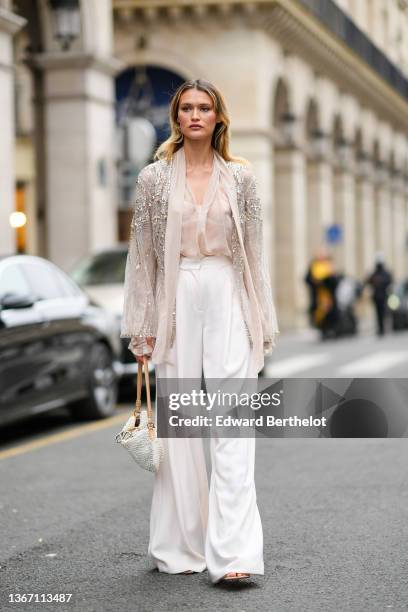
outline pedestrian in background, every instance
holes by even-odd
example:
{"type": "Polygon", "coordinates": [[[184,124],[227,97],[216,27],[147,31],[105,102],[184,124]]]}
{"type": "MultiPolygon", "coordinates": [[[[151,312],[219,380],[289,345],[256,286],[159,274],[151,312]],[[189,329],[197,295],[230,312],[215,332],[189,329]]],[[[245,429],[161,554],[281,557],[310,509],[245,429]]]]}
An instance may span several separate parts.
{"type": "MultiPolygon", "coordinates": [[[[145,167],[138,178],[125,278],[125,298],[121,336],[132,338],[129,346],[138,361],[146,354],[155,365],[157,378],[201,379],[202,369],[206,379],[256,378],[264,363],[264,355],[272,351],[278,331],[268,272],[262,244],[262,216],[254,175],[246,161],[232,157],[229,151],[229,120],[222,94],[211,84],[200,79],[183,83],[173,96],[170,106],[170,136],[156,151],[157,161],[145,167]]],[[[149,557],[160,571],[173,574],[201,572],[207,567],[212,582],[244,579],[253,574],[264,574],[262,526],[257,504],[254,479],[255,438],[211,438],[212,473],[209,492],[202,438],[170,438],[163,438],[166,454],[155,479],[150,518],[149,557]]]]}
{"type": "Polygon", "coordinates": [[[339,281],[339,277],[336,273],[332,256],[323,249],[321,249],[312,260],[310,264],[304,279],[309,288],[310,300],[309,311],[309,319],[312,326],[320,330],[323,339],[327,337],[331,334],[335,336],[338,320],[338,309],[336,297],[336,289],[339,281]]]}
{"type": "Polygon", "coordinates": [[[384,335],[384,322],[386,314],[387,301],[389,288],[393,281],[392,274],[386,267],[382,255],[378,253],[376,260],[375,269],[366,279],[365,283],[371,287],[372,291],[371,296],[375,307],[377,326],[377,335],[381,336],[384,335]]]}

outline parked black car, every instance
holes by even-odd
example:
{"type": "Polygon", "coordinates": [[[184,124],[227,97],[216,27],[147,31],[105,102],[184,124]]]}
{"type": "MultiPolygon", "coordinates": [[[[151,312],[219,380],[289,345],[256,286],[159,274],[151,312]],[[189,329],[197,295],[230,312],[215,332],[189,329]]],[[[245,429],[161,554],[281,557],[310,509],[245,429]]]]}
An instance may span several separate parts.
{"type": "Polygon", "coordinates": [[[392,320],[392,327],[394,331],[405,329],[408,329],[408,280],[405,280],[398,283],[396,283],[392,291],[388,297],[387,303],[389,311],[390,311],[392,320]]]}
{"type": "Polygon", "coordinates": [[[117,370],[119,365],[120,343],[117,337],[116,323],[112,315],[93,303],[87,295],[62,271],[54,264],[40,257],[23,255],[0,256],[0,425],[31,415],[66,406],[77,419],[97,419],[107,417],[114,412],[117,396],[117,370]]]}

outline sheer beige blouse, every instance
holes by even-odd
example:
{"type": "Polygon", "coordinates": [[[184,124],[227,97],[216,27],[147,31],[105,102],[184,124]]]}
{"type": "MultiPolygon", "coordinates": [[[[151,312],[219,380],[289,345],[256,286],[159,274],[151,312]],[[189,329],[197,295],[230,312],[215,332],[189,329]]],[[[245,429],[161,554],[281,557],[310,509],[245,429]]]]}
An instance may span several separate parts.
{"type": "Polygon", "coordinates": [[[233,221],[232,213],[227,195],[220,180],[220,174],[218,165],[214,163],[212,172],[202,204],[197,203],[187,180],[186,185],[182,221],[181,244],[180,254],[187,257],[198,258],[214,255],[223,255],[231,257],[231,241],[233,221]]]}
{"type": "MultiPolygon", "coordinates": [[[[192,190],[186,180],[182,221],[180,255],[193,258],[201,258],[207,256],[215,256],[224,255],[232,258],[231,242],[233,222],[232,212],[225,188],[221,179],[220,166],[214,162],[213,168],[202,204],[197,204],[192,190]]],[[[151,354],[152,348],[146,343],[144,338],[132,338],[129,346],[135,354],[151,354]]]]}
{"type": "MultiPolygon", "coordinates": [[[[134,212],[132,219],[124,288],[124,304],[121,325],[121,338],[131,338],[130,351],[135,340],[148,336],[155,338],[155,345],[152,357],[152,364],[171,363],[169,351],[177,334],[174,315],[176,285],[181,247],[182,222],[186,187],[186,167],[184,147],[179,147],[170,160],[160,159],[142,169],[136,182],[134,212]]],[[[232,262],[243,315],[251,345],[254,368],[259,372],[264,364],[264,356],[272,351],[279,332],[273,300],[266,254],[263,244],[262,229],[262,208],[257,192],[255,175],[250,167],[237,161],[226,161],[214,150],[214,161],[219,169],[221,182],[228,198],[232,213],[232,262]]]]}

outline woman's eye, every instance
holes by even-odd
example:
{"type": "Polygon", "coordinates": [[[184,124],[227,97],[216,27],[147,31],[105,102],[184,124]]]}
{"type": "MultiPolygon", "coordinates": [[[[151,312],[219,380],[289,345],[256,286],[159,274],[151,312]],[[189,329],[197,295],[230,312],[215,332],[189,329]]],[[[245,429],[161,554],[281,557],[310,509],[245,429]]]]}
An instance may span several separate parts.
{"type": "MultiPolygon", "coordinates": [[[[187,107],[187,106],[185,107],[181,107],[181,110],[184,112],[191,111],[191,107],[187,107]]],[[[211,110],[209,107],[202,107],[201,106],[200,111],[204,111],[207,112],[211,110]]]]}

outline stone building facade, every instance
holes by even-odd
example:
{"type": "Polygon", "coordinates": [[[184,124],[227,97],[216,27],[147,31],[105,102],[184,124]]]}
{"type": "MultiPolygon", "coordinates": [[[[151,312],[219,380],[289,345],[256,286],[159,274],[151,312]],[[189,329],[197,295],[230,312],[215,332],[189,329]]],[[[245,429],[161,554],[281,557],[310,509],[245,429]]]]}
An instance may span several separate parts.
{"type": "Polygon", "coordinates": [[[197,76],[214,82],[225,95],[232,121],[232,150],[253,162],[264,212],[266,241],[281,329],[305,326],[306,293],[303,278],[310,259],[336,229],[343,239],[330,247],[339,269],[360,279],[372,268],[376,252],[381,251],[398,280],[408,275],[408,0],[113,0],[82,0],[79,4],[82,31],[68,51],[62,51],[53,36],[52,17],[48,0],[38,0],[30,13],[27,2],[0,2],[0,27],[1,122],[8,137],[0,141],[0,159],[5,178],[1,185],[2,217],[0,236],[3,250],[12,250],[15,238],[6,220],[14,205],[15,178],[26,187],[27,210],[31,211],[32,223],[27,229],[27,249],[49,257],[64,268],[91,249],[117,241],[118,225],[114,131],[119,79],[128,69],[149,69],[159,80],[172,75],[174,82],[197,76]],[[17,91],[17,132],[13,126],[13,93],[17,91]],[[9,155],[17,137],[17,156],[9,155]]]}

